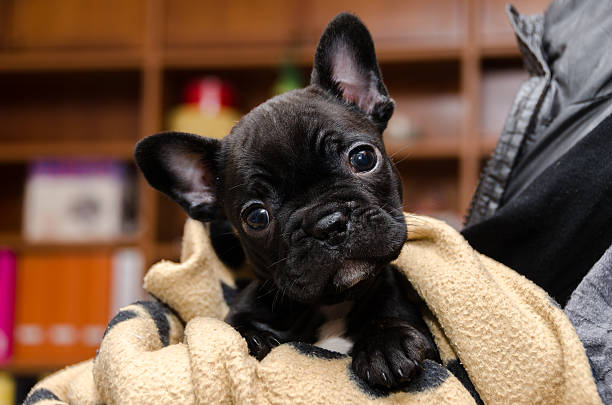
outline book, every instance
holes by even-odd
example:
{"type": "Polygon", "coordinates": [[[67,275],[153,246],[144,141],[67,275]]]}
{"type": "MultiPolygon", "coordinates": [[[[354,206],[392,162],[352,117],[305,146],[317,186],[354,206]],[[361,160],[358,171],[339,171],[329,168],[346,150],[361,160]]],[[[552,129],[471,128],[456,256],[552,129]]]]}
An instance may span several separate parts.
{"type": "Polygon", "coordinates": [[[40,362],[48,353],[49,348],[45,347],[47,320],[46,313],[55,303],[53,287],[54,283],[51,272],[45,271],[43,259],[37,255],[21,255],[18,263],[15,311],[13,358],[23,362],[40,362]]]}
{"type": "Polygon", "coordinates": [[[101,342],[104,331],[110,319],[108,311],[110,299],[111,256],[106,254],[89,255],[86,282],[84,289],[87,293],[86,301],[82,305],[84,311],[83,318],[83,322],[80,326],[80,338],[86,354],[89,357],[93,356],[101,342]]]}
{"type": "Polygon", "coordinates": [[[24,254],[18,263],[14,358],[19,364],[50,365],[64,365],[93,357],[100,343],[106,326],[110,318],[108,311],[110,299],[111,254],[107,252],[94,252],[83,253],[48,253],[24,254]]]}
{"type": "Polygon", "coordinates": [[[111,318],[123,307],[146,297],[146,293],[143,288],[144,257],[141,251],[135,248],[123,248],[115,251],[112,258],[111,291],[109,314],[111,318]]]}
{"type": "Polygon", "coordinates": [[[16,258],[14,253],[7,249],[0,249],[0,364],[7,363],[12,355],[13,337],[14,309],[14,305],[16,282],[16,258]]]}
{"type": "Polygon", "coordinates": [[[70,254],[56,254],[48,257],[45,263],[45,271],[53,274],[53,283],[47,287],[57,292],[54,296],[54,300],[45,307],[47,311],[46,316],[48,323],[45,332],[46,339],[45,344],[49,346],[47,357],[48,361],[52,363],[61,362],[65,359],[70,359],[77,356],[78,348],[78,329],[82,320],[82,307],[84,303],[81,298],[84,286],[80,279],[80,273],[88,271],[83,260],[70,254]]]}

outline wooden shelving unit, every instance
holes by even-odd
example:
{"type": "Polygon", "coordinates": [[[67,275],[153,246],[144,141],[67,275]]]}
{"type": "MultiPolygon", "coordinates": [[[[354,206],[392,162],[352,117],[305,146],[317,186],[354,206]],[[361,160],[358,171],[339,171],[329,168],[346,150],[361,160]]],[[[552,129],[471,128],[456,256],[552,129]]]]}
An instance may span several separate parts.
{"type": "MultiPolygon", "coordinates": [[[[94,1],[33,0],[26,2],[8,0],[0,1],[0,164],[14,174],[0,203],[5,216],[21,216],[22,193],[26,162],[41,157],[109,157],[131,162],[133,145],[140,138],[164,129],[167,110],[177,103],[182,86],[193,77],[211,74],[233,81],[240,95],[240,109],[246,111],[268,98],[280,64],[287,56],[300,66],[307,79],[316,42],[326,23],[341,10],[353,11],[363,19],[372,32],[385,80],[397,104],[397,112],[408,116],[422,128],[421,136],[407,141],[386,140],[387,148],[397,161],[405,179],[406,208],[419,207],[419,188],[432,184],[440,189],[448,211],[463,216],[469,204],[483,162],[492,151],[503,122],[490,123],[482,118],[493,94],[502,110],[508,108],[513,95],[511,90],[484,92],[483,84],[505,83],[504,69],[520,71],[517,47],[504,11],[505,0],[354,1],[280,0],[222,2],[194,0],[122,0],[94,1]]],[[[148,264],[160,258],[177,259],[184,214],[139,178],[138,193],[139,215],[136,235],[101,244],[37,245],[22,240],[19,220],[0,220],[0,243],[20,251],[76,249],[111,249],[122,246],[138,246],[146,255],[148,264]]],[[[522,0],[513,2],[522,13],[542,12],[549,1],[522,0]]],[[[49,369],[49,365],[15,365],[6,369],[17,372],[49,369]]]]}

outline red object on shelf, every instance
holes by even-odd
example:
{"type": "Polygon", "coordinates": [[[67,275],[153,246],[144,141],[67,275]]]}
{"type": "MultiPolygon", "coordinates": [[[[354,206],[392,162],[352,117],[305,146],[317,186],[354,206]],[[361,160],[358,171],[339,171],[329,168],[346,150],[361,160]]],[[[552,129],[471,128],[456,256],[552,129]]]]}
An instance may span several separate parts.
{"type": "Polygon", "coordinates": [[[201,110],[209,112],[216,112],[225,107],[234,107],[236,98],[234,89],[230,84],[216,77],[206,77],[194,80],[188,83],[184,90],[182,102],[188,104],[198,104],[201,110]]]}
{"type": "Polygon", "coordinates": [[[167,130],[192,133],[214,138],[220,139],[227,135],[242,116],[234,107],[236,99],[234,88],[230,83],[214,76],[208,76],[195,79],[187,83],[184,89],[181,103],[170,110],[167,117],[167,130]]]}

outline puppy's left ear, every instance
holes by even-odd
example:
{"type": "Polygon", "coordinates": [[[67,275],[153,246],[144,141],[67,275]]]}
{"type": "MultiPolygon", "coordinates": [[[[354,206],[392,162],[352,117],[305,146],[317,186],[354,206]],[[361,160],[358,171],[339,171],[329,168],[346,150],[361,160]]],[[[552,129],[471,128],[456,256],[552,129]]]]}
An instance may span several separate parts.
{"type": "Polygon", "coordinates": [[[319,86],[331,92],[337,97],[358,107],[377,127],[381,132],[385,129],[394,109],[394,102],[389,96],[381,75],[376,57],[373,41],[365,25],[354,15],[347,13],[340,13],[329,24],[322,35],[316,50],[314,61],[314,66],[311,76],[311,84],[319,86]]]}
{"type": "Polygon", "coordinates": [[[162,132],[142,139],[137,144],[134,151],[134,156],[138,166],[151,186],[166,194],[182,206],[190,217],[202,221],[209,221],[215,219],[218,215],[216,188],[218,174],[217,157],[221,141],[192,134],[177,132],[162,132]]]}

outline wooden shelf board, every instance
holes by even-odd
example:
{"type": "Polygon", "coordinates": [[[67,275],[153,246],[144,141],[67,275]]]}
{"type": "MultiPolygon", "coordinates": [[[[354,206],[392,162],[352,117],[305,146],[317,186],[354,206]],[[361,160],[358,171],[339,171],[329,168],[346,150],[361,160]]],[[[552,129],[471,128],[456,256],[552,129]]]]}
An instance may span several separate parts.
{"type": "Polygon", "coordinates": [[[162,53],[162,63],[165,68],[170,69],[221,68],[235,68],[276,66],[282,62],[282,58],[284,54],[283,47],[275,46],[259,46],[257,47],[237,47],[215,48],[190,48],[168,49],[162,53]]]}
{"type": "Polygon", "coordinates": [[[424,48],[400,49],[390,48],[383,48],[378,52],[380,61],[382,63],[402,62],[421,61],[430,61],[459,60],[461,56],[461,48],[453,46],[446,47],[441,45],[440,47],[424,48]]]}
{"type": "Polygon", "coordinates": [[[384,140],[387,153],[395,161],[407,159],[427,159],[431,158],[444,159],[455,159],[459,157],[459,144],[458,139],[450,138],[436,138],[432,137],[428,138],[424,138],[404,141],[392,140],[386,137],[384,140]]]}
{"type": "Polygon", "coordinates": [[[480,152],[482,156],[482,157],[487,158],[491,155],[495,148],[498,142],[498,137],[491,136],[487,136],[483,135],[481,138],[480,147],[480,152]]]}
{"type": "MultiPolygon", "coordinates": [[[[285,57],[290,56],[300,65],[311,65],[315,49],[313,45],[302,45],[292,48],[286,45],[251,46],[203,47],[171,48],[162,51],[162,63],[165,68],[200,68],[277,67],[285,57]]],[[[93,70],[136,70],[142,68],[144,58],[139,50],[43,50],[39,51],[0,51],[0,72],[93,70]]],[[[404,62],[430,60],[459,60],[461,53],[460,45],[434,44],[416,44],[407,46],[393,43],[387,44],[376,45],[380,63],[404,62]]]]}
{"type": "Polygon", "coordinates": [[[156,243],[155,247],[154,254],[156,260],[161,259],[166,259],[171,260],[175,258],[180,257],[181,249],[181,243],[177,241],[178,242],[160,242],[156,243]]]}
{"type": "Polygon", "coordinates": [[[130,141],[63,141],[54,142],[42,141],[22,141],[20,142],[0,141],[0,162],[20,162],[38,158],[61,157],[109,157],[130,160],[132,159],[132,153],[136,140],[130,141]]]}
{"type": "Polygon", "coordinates": [[[0,72],[11,72],[61,70],[132,70],[137,69],[141,66],[143,58],[141,52],[137,50],[117,50],[106,49],[102,50],[51,50],[29,51],[0,51],[0,72]]]}
{"type": "Polygon", "coordinates": [[[17,375],[35,375],[51,373],[66,367],[83,361],[83,359],[65,359],[62,361],[53,361],[45,362],[20,360],[16,359],[5,364],[0,364],[0,371],[2,371],[17,375]]]}
{"type": "MultiPolygon", "coordinates": [[[[382,42],[376,44],[376,52],[379,63],[395,63],[399,62],[406,63],[423,61],[460,60],[461,56],[462,48],[459,44],[421,43],[408,44],[399,42],[382,42]]],[[[312,64],[315,50],[314,44],[310,46],[302,46],[295,49],[295,55],[298,62],[305,64],[312,64]]]]}
{"type": "Polygon", "coordinates": [[[77,250],[81,251],[102,250],[109,250],[121,247],[139,245],[139,235],[130,235],[106,241],[76,242],[36,242],[24,240],[20,232],[4,232],[0,234],[0,246],[7,246],[18,251],[72,251],[77,250]]]}
{"type": "MultiPolygon", "coordinates": [[[[312,65],[315,50],[314,45],[304,45],[291,48],[286,46],[272,45],[268,46],[247,47],[243,46],[232,46],[221,48],[208,47],[204,48],[172,48],[164,50],[162,56],[163,66],[168,69],[216,68],[277,67],[285,57],[291,57],[294,62],[303,66],[308,66],[312,65]]],[[[430,46],[416,45],[407,47],[394,44],[383,44],[377,47],[377,54],[380,63],[389,63],[434,60],[459,60],[461,53],[461,47],[454,45],[434,45],[430,46]]]]}
{"type": "Polygon", "coordinates": [[[1,233],[0,234],[0,246],[4,246],[15,247],[21,245],[23,242],[22,238],[20,234],[21,233],[13,232],[3,232],[1,233]]]}
{"type": "Polygon", "coordinates": [[[520,57],[520,52],[516,43],[507,42],[509,43],[499,42],[501,43],[496,43],[482,44],[480,47],[480,53],[483,58],[497,58],[512,59],[520,57]]]}

